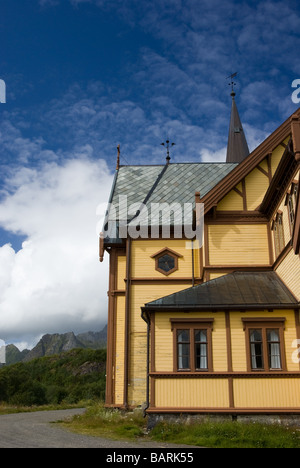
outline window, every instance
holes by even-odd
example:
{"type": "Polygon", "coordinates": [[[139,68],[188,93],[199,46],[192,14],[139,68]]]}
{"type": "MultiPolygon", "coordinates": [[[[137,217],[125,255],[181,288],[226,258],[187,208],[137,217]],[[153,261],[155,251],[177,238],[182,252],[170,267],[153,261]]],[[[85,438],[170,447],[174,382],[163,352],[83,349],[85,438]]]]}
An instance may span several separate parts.
{"type": "Polygon", "coordinates": [[[158,258],[158,269],[162,270],[166,273],[170,272],[170,270],[174,270],[175,266],[175,258],[171,255],[166,254],[158,258]]]}
{"type": "Polygon", "coordinates": [[[264,368],[263,363],[263,351],[262,334],[261,330],[250,330],[250,338],[251,360],[251,365],[252,369],[262,369],[264,368]]]}
{"type": "Polygon", "coordinates": [[[283,217],[282,212],[278,212],[275,219],[273,223],[274,241],[275,249],[275,253],[276,257],[278,257],[280,253],[281,253],[285,246],[284,233],[283,221],[283,217]]]}
{"type": "Polygon", "coordinates": [[[183,256],[167,248],[164,249],[151,256],[155,261],[155,269],[159,272],[167,276],[178,270],[178,258],[180,258],[183,256]]]}
{"type": "Polygon", "coordinates": [[[179,321],[176,319],[170,319],[174,335],[174,372],[179,372],[184,371],[189,372],[212,371],[212,331],[213,319],[199,319],[194,322],[179,321]]]}
{"type": "Polygon", "coordinates": [[[284,349],[284,318],[277,318],[277,320],[269,321],[257,321],[257,319],[243,319],[244,324],[244,328],[246,331],[246,343],[248,366],[248,371],[268,371],[285,370],[286,367],[284,349]]]}
{"type": "Polygon", "coordinates": [[[195,335],[194,339],[195,345],[195,363],[196,369],[207,369],[208,367],[208,346],[207,333],[207,329],[203,329],[199,330],[194,330],[195,335]]]}
{"type": "Polygon", "coordinates": [[[293,232],[293,230],[295,219],[295,214],[297,197],[298,189],[298,183],[294,182],[293,181],[291,188],[290,193],[288,193],[287,198],[287,202],[286,202],[288,209],[289,218],[290,222],[291,232],[293,232]]]}
{"type": "Polygon", "coordinates": [[[177,330],[177,341],[178,369],[189,369],[190,367],[190,330],[179,330],[181,329],[177,330]]]}

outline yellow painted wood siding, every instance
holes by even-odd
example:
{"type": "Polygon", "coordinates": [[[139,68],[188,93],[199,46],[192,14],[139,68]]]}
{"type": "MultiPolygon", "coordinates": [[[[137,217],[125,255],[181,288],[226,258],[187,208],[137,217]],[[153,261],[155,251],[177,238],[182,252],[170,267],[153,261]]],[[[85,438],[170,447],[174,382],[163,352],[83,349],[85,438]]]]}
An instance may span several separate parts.
{"type": "Polygon", "coordinates": [[[115,360],[114,379],[115,404],[119,405],[123,404],[124,373],[124,353],[125,321],[125,297],[117,297],[116,319],[115,323],[116,331],[115,339],[116,338],[115,360]]]}
{"type": "Polygon", "coordinates": [[[297,338],[294,311],[292,310],[276,310],[272,312],[264,311],[258,311],[241,313],[237,312],[231,312],[230,316],[232,349],[232,357],[233,371],[238,372],[247,371],[246,344],[246,336],[243,327],[242,318],[246,318],[265,317],[269,319],[273,317],[286,317],[284,335],[285,353],[287,368],[288,371],[299,371],[299,364],[292,361],[292,353],[296,349],[292,347],[293,341],[297,338]]]}
{"type": "Polygon", "coordinates": [[[299,408],[300,404],[300,378],[282,378],[278,379],[274,378],[268,378],[264,379],[260,378],[249,378],[247,379],[234,379],[234,399],[236,407],[245,408],[299,408]]]}
{"type": "Polygon", "coordinates": [[[208,225],[209,252],[209,264],[212,265],[270,265],[268,238],[268,227],[264,224],[255,225],[208,225]]]}
{"type": "Polygon", "coordinates": [[[209,280],[217,279],[218,278],[223,276],[228,273],[221,272],[223,273],[221,273],[211,272],[209,276],[209,280]]]}
{"type": "Polygon", "coordinates": [[[212,379],[208,378],[200,379],[169,378],[155,379],[155,399],[156,407],[185,408],[225,408],[229,406],[228,387],[228,383],[227,379],[212,379]]]}
{"type": "Polygon", "coordinates": [[[263,199],[269,186],[269,178],[259,170],[255,168],[245,179],[246,189],[247,208],[249,212],[250,211],[257,210],[263,199]]]}
{"type": "Polygon", "coordinates": [[[267,159],[264,159],[259,165],[264,171],[268,173],[268,163],[267,159]]]}
{"type": "Polygon", "coordinates": [[[293,249],[291,251],[282,262],[281,262],[276,271],[279,276],[300,302],[300,260],[299,255],[295,255],[293,249]]]}
{"type": "Polygon", "coordinates": [[[243,209],[243,198],[237,193],[233,190],[232,190],[218,203],[217,208],[218,211],[233,211],[231,210],[238,211],[242,211],[243,209]]]}
{"type": "Polygon", "coordinates": [[[147,284],[143,284],[133,284],[131,287],[131,296],[130,301],[131,305],[130,322],[130,335],[129,339],[130,345],[129,376],[128,396],[130,405],[140,405],[145,401],[146,389],[146,369],[147,337],[147,325],[141,317],[141,308],[146,303],[164,296],[184,289],[187,285],[167,283],[169,284],[147,284]]]}
{"type": "Polygon", "coordinates": [[[272,153],[271,160],[271,165],[272,175],[273,177],[275,173],[277,169],[277,168],[285,150],[283,146],[281,145],[279,145],[272,153]]]}
{"type": "Polygon", "coordinates": [[[287,245],[291,238],[291,230],[289,218],[288,209],[286,205],[285,206],[285,201],[284,199],[279,209],[283,214],[283,219],[284,237],[285,245],[287,245]]]}
{"type": "Polygon", "coordinates": [[[124,281],[126,277],[126,256],[118,256],[117,276],[117,289],[120,290],[125,290],[125,281],[124,281]]]}
{"type": "Polygon", "coordinates": [[[155,269],[155,259],[150,257],[165,248],[169,248],[183,257],[178,258],[178,270],[172,273],[169,277],[192,277],[192,258],[191,241],[182,239],[159,239],[157,240],[137,240],[132,242],[132,277],[137,278],[164,278],[164,275],[155,269]]]}

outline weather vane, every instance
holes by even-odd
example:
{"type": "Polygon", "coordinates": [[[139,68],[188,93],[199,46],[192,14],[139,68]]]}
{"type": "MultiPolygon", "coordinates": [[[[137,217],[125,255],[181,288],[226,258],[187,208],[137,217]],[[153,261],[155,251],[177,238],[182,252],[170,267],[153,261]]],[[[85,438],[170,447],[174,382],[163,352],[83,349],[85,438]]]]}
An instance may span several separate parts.
{"type": "Polygon", "coordinates": [[[230,77],[231,81],[232,82],[228,83],[229,87],[230,85],[232,89],[232,95],[234,92],[234,86],[236,86],[236,84],[233,80],[233,77],[234,79],[237,75],[237,72],[236,72],[232,74],[227,77],[226,79],[229,79],[230,77]]]}
{"type": "Polygon", "coordinates": [[[169,148],[170,150],[170,144],[171,146],[171,147],[175,145],[175,143],[170,143],[170,142],[167,138],[166,142],[161,143],[161,145],[166,147],[167,151],[167,155],[166,160],[168,165],[169,163],[171,158],[170,157],[170,153],[169,148]]]}

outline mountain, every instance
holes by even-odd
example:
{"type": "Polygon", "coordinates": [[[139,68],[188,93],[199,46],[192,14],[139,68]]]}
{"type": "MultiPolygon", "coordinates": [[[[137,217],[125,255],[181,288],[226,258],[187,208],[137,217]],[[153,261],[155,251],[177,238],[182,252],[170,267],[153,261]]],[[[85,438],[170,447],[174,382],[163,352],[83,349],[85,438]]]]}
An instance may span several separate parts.
{"type": "Polygon", "coordinates": [[[11,364],[19,362],[27,362],[40,357],[58,354],[69,351],[75,348],[81,348],[102,349],[106,347],[107,339],[107,325],[99,332],[87,332],[76,335],[72,332],[61,334],[45,334],[32,350],[23,350],[22,352],[14,345],[6,345],[6,364],[11,364]]]}
{"type": "Polygon", "coordinates": [[[23,360],[30,351],[27,349],[20,351],[15,345],[11,344],[10,344],[6,346],[6,363],[7,365],[12,364],[23,361],[23,360]]]}

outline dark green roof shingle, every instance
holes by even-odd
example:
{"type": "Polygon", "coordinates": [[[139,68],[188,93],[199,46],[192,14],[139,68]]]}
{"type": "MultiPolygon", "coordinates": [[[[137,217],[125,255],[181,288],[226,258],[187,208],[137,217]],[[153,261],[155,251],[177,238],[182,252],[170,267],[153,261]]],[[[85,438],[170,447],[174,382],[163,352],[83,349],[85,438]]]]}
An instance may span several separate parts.
{"type": "Polygon", "coordinates": [[[299,303],[274,271],[267,272],[235,272],[161,298],[146,304],[144,309],[157,310],[172,310],[176,309],[193,310],[202,310],[249,309],[254,308],[260,310],[274,308],[292,308],[299,307],[299,303]]]}

